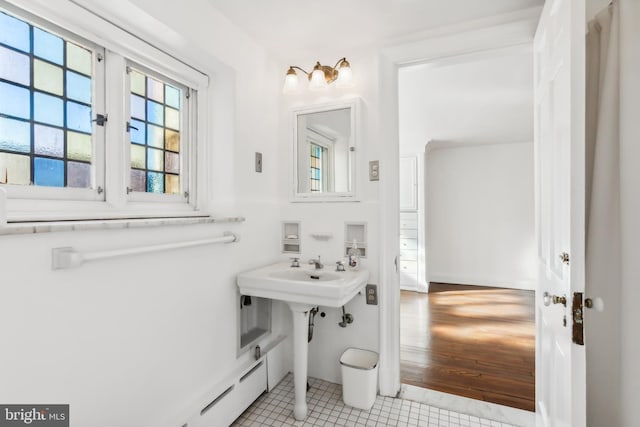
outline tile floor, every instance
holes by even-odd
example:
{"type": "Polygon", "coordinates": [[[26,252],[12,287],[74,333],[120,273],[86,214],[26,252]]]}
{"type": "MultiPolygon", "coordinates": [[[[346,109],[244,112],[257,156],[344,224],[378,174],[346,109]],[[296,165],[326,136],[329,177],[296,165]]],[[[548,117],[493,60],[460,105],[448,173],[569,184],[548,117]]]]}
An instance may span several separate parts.
{"type": "Polygon", "coordinates": [[[341,385],[311,378],[309,380],[311,387],[307,395],[308,409],[308,418],[304,421],[295,421],[292,412],[294,396],[293,391],[293,377],[290,373],[274,390],[261,396],[231,425],[235,427],[274,426],[407,426],[434,427],[515,427],[515,426],[442,409],[424,404],[396,398],[378,396],[372,409],[368,412],[346,406],[343,404],[341,385]]]}

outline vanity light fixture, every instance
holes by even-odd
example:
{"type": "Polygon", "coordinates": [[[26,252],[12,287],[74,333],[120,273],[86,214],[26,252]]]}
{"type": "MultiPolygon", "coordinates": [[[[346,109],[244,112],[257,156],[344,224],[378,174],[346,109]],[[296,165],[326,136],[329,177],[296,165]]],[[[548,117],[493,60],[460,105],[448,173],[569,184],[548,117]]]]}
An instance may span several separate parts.
{"type": "Polygon", "coordinates": [[[295,68],[301,71],[308,76],[310,90],[315,91],[326,89],[331,83],[336,82],[336,87],[343,88],[353,87],[352,71],[349,63],[345,58],[341,58],[333,67],[321,64],[318,61],[310,73],[297,66],[290,66],[287,72],[283,89],[283,93],[288,94],[297,92],[299,88],[299,80],[295,68]]]}

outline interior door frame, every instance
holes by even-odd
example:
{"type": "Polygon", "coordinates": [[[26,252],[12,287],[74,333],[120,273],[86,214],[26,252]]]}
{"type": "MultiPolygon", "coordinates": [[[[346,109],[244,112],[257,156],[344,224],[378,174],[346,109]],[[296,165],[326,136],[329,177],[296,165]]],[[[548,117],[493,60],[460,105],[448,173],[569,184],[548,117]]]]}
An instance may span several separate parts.
{"type": "Polygon", "coordinates": [[[400,291],[397,265],[399,253],[399,131],[398,108],[398,71],[401,67],[413,64],[431,62],[463,55],[482,55],[489,51],[521,45],[532,45],[542,7],[537,7],[514,13],[491,18],[485,22],[475,21],[466,25],[457,25],[424,34],[421,40],[384,49],[380,54],[379,63],[380,88],[379,114],[382,118],[380,128],[381,141],[379,155],[383,174],[380,181],[380,202],[379,206],[380,228],[380,309],[380,337],[379,391],[382,396],[396,396],[400,390],[400,291]]]}

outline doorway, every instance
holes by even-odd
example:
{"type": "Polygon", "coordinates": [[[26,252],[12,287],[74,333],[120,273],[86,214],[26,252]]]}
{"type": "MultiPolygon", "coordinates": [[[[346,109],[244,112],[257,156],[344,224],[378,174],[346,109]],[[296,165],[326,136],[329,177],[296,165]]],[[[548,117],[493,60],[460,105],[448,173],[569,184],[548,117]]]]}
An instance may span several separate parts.
{"type": "Polygon", "coordinates": [[[535,332],[534,309],[535,263],[534,238],[532,53],[530,44],[402,66],[398,72],[399,138],[400,298],[400,379],[403,383],[531,411],[535,409],[535,332]]]}

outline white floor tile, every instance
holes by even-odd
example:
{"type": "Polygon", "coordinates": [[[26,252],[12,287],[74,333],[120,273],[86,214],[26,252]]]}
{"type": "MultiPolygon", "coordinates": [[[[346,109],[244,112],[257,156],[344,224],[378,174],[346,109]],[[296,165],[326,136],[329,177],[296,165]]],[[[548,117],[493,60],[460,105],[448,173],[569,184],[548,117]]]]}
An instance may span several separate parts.
{"type": "Polygon", "coordinates": [[[347,406],[342,402],[342,386],[309,377],[311,388],[307,395],[309,411],[307,419],[303,421],[296,421],[293,416],[293,377],[290,373],[274,390],[261,396],[233,423],[231,427],[260,426],[295,426],[299,427],[326,426],[341,426],[360,427],[364,426],[401,427],[461,427],[474,426],[483,427],[506,426],[498,422],[413,401],[397,398],[378,396],[371,410],[365,411],[347,406]]]}

